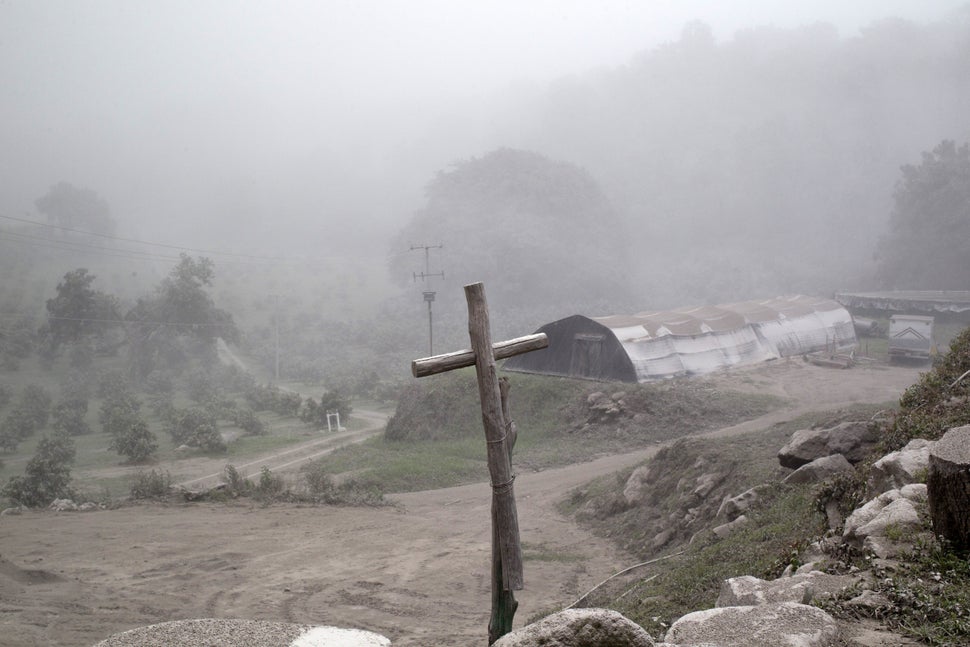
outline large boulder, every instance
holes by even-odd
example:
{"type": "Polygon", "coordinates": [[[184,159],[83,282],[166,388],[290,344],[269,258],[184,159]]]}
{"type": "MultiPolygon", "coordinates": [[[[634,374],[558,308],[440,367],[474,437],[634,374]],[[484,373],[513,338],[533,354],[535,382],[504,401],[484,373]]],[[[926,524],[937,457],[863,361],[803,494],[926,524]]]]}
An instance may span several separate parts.
{"type": "Polygon", "coordinates": [[[795,469],[822,457],[840,453],[851,463],[856,463],[864,459],[875,446],[879,438],[877,428],[867,421],[843,422],[833,427],[824,429],[809,429],[796,431],[790,440],[778,453],[778,458],[781,465],[788,468],[795,469]]]}
{"type": "Polygon", "coordinates": [[[751,576],[734,577],[723,582],[716,604],[716,607],[747,606],[785,602],[798,602],[806,605],[814,600],[835,596],[859,582],[859,578],[848,575],[835,575],[817,571],[810,572],[772,580],[764,580],[751,576]]]}
{"type": "Polygon", "coordinates": [[[839,474],[852,472],[854,469],[851,463],[841,454],[832,454],[814,460],[800,467],[786,477],[783,482],[789,484],[807,484],[820,482],[839,474]]]}
{"type": "Polygon", "coordinates": [[[923,527],[916,506],[925,502],[927,498],[925,484],[912,484],[897,490],[890,490],[869,501],[849,515],[845,522],[843,536],[848,541],[862,544],[869,536],[886,537],[888,532],[899,535],[918,531],[923,527]]]}
{"type": "Polygon", "coordinates": [[[792,602],[752,606],[721,607],[687,614],[673,623],[665,637],[665,641],[681,647],[698,647],[702,645],[722,647],[834,647],[841,644],[841,635],[835,620],[819,608],[792,602]]]}
{"type": "Polygon", "coordinates": [[[493,643],[493,647],[597,647],[605,645],[616,647],[654,647],[655,643],[643,628],[629,620],[619,613],[608,609],[586,608],[582,609],[569,609],[547,616],[539,621],[509,633],[493,643]]]}
{"type": "Polygon", "coordinates": [[[913,439],[902,449],[883,456],[872,465],[867,485],[869,491],[873,496],[893,489],[897,489],[909,484],[923,481],[928,471],[930,451],[936,442],[924,439],[913,439]]]}

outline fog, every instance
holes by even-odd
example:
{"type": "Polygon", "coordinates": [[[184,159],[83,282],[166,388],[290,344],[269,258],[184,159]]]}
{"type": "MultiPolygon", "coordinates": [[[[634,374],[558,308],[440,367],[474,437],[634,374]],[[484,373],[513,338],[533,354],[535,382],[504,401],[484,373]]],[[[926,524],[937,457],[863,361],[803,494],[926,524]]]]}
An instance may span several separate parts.
{"type": "MultiPolygon", "coordinates": [[[[399,274],[422,270],[418,256],[396,261],[389,245],[425,205],[425,189],[439,171],[502,147],[526,150],[588,170],[628,226],[631,239],[686,257],[696,229],[714,229],[697,247],[731,234],[734,216],[792,211],[786,197],[745,184],[757,176],[776,185],[787,174],[804,174],[805,160],[772,146],[812,122],[834,139],[874,117],[863,113],[843,121],[841,101],[853,90],[824,84],[818,63],[886,17],[899,17],[919,29],[968,21],[960,1],[746,2],[453,2],[189,2],[135,3],[120,1],[0,3],[0,214],[40,220],[34,201],[60,180],[94,190],[110,204],[120,234],[173,245],[272,254],[312,254],[387,263],[399,274]],[[762,75],[766,41],[785,49],[794,33],[801,41],[808,78],[793,70],[789,96],[755,96],[781,86],[744,78],[744,38],[754,43],[750,60],[762,75]],[[703,61],[663,67],[664,52],[680,51],[699,24],[718,54],[732,52],[734,68],[717,71],[703,61]],[[713,159],[705,144],[727,131],[746,152],[764,143],[760,162],[778,174],[749,174],[724,146],[713,159]],[[722,199],[691,190],[692,183],[718,185],[722,199]],[[757,102],[772,107],[762,115],[747,109],[757,102]],[[795,115],[789,123],[778,123],[775,114],[795,115]],[[810,114],[823,105],[831,115],[810,114]],[[710,169],[731,166],[713,178],[710,169]]],[[[910,113],[891,110],[869,133],[878,170],[860,177],[871,185],[837,188],[838,195],[864,194],[860,229],[880,227],[889,207],[896,171],[943,138],[966,139],[964,81],[956,79],[952,106],[932,101],[932,118],[909,123],[884,123],[910,113]],[[963,133],[949,127],[963,120],[963,133]]],[[[772,244],[784,244],[800,219],[820,217],[808,206],[772,227],[766,214],[754,219],[772,244]]],[[[901,76],[880,86],[888,101],[928,90],[920,79],[901,76]]],[[[756,275],[728,296],[792,288],[819,289],[813,281],[763,287],[756,275]]],[[[848,199],[822,207],[821,227],[830,232],[841,223],[848,199]]],[[[805,142],[813,169],[836,161],[811,138],[805,142]]],[[[711,298],[686,288],[678,294],[656,292],[656,302],[711,298]]],[[[832,172],[806,181],[826,182],[842,173],[836,162],[832,172]]],[[[633,270],[632,278],[658,274],[650,265],[633,270]]],[[[846,109],[865,112],[872,105],[860,100],[846,109]]],[[[788,188],[790,198],[804,189],[798,184],[788,188]]]]}

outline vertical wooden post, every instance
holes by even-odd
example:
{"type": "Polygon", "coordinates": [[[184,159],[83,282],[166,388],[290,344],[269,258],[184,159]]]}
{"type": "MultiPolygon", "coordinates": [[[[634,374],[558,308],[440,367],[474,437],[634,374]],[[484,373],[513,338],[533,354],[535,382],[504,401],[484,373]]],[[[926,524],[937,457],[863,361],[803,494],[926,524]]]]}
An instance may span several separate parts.
{"type": "MultiPolygon", "coordinates": [[[[492,511],[492,598],[491,613],[489,625],[489,642],[490,646],[502,636],[511,631],[514,617],[518,605],[513,592],[505,587],[502,572],[502,559],[499,551],[500,539],[498,535],[497,508],[493,500],[492,511]]],[[[510,412],[510,384],[508,379],[503,377],[499,381],[501,407],[506,427],[505,442],[510,458],[515,442],[517,433],[510,412]]]]}
{"type": "MultiPolygon", "coordinates": [[[[493,558],[497,556],[499,560],[498,567],[493,563],[493,587],[500,574],[502,591],[520,590],[523,586],[522,559],[509,449],[508,430],[502,408],[500,388],[492,346],[484,288],[481,283],[464,286],[469,316],[469,334],[476,367],[487,448],[488,464],[492,489],[493,547],[493,558]]],[[[493,590],[493,622],[498,624],[489,627],[490,643],[510,630],[515,606],[514,598],[493,590]],[[498,610],[494,608],[496,601],[503,602],[498,610]]]]}

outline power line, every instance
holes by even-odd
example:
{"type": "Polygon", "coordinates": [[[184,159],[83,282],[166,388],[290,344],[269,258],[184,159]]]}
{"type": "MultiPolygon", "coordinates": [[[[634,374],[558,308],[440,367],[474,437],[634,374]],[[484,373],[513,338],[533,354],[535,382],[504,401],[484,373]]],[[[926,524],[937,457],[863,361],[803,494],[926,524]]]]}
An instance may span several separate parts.
{"type": "Polygon", "coordinates": [[[130,238],[116,236],[95,232],[86,231],[47,223],[43,223],[27,219],[8,216],[0,214],[0,218],[8,220],[42,227],[103,238],[113,240],[146,245],[196,253],[222,255],[266,261],[282,261],[287,259],[279,257],[270,257],[217,250],[201,249],[153,242],[130,238]]]}
{"type": "Polygon", "coordinates": [[[19,242],[10,240],[10,237],[16,238],[33,246],[64,251],[85,252],[85,248],[97,251],[103,255],[130,260],[157,260],[178,261],[180,258],[145,252],[119,248],[115,249],[83,243],[76,241],[57,241],[36,236],[9,231],[0,231],[0,240],[6,240],[10,242],[19,242]]]}

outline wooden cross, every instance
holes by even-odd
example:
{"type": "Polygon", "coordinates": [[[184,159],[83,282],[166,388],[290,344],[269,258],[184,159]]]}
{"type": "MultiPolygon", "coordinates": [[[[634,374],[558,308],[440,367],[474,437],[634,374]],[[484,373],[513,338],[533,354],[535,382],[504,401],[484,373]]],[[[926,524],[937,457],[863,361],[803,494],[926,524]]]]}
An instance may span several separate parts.
{"type": "Polygon", "coordinates": [[[474,365],[477,373],[492,493],[491,523],[492,529],[492,605],[489,626],[489,645],[510,631],[517,604],[512,591],[523,589],[522,558],[510,457],[515,438],[515,429],[509,413],[509,380],[497,378],[496,360],[548,347],[548,339],[544,333],[537,334],[492,344],[483,283],[475,283],[464,287],[468,308],[471,349],[415,360],[411,363],[414,377],[423,377],[474,365]]]}

